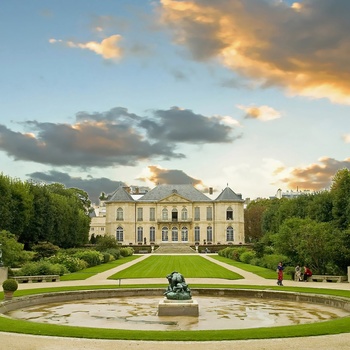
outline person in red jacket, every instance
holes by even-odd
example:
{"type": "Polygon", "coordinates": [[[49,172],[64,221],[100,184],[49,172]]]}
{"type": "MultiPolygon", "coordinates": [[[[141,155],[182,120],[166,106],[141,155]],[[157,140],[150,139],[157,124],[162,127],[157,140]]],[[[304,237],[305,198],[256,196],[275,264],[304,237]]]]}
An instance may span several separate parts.
{"type": "Polygon", "coordinates": [[[303,279],[306,283],[308,280],[308,278],[312,276],[312,272],[308,267],[304,266],[304,274],[303,279]]]}

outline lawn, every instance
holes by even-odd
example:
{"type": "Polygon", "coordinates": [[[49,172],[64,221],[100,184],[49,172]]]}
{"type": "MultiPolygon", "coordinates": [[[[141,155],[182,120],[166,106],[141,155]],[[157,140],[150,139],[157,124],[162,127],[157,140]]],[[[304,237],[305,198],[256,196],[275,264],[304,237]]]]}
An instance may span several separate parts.
{"type": "Polygon", "coordinates": [[[126,257],[123,257],[117,260],[103,264],[88,268],[72,273],[60,277],[61,282],[62,281],[81,280],[84,280],[97,274],[111,269],[117,267],[121,265],[139,258],[139,256],[130,256],[126,257]]]}
{"type": "Polygon", "coordinates": [[[109,277],[109,279],[116,279],[149,278],[163,278],[166,282],[166,276],[174,271],[179,271],[185,278],[215,278],[232,280],[244,278],[242,276],[218,265],[200,256],[188,255],[171,255],[165,256],[152,256],[138,263],[109,277]]]}
{"type": "MultiPolygon", "coordinates": [[[[261,277],[268,279],[275,279],[278,277],[277,276],[276,272],[270,269],[265,268],[240,262],[224,257],[217,255],[212,255],[211,258],[212,258],[230,265],[255,274],[261,277]]],[[[290,276],[289,276],[285,274],[285,279],[290,279],[290,276]]]]}

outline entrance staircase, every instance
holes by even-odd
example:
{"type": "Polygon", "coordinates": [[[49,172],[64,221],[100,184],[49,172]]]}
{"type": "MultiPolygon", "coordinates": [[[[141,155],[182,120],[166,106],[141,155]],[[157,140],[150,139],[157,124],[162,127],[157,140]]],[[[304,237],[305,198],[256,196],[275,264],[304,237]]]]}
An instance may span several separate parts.
{"type": "Polygon", "coordinates": [[[154,254],[197,254],[195,250],[192,249],[189,245],[178,243],[169,243],[167,244],[161,244],[154,252],[154,254]]]}

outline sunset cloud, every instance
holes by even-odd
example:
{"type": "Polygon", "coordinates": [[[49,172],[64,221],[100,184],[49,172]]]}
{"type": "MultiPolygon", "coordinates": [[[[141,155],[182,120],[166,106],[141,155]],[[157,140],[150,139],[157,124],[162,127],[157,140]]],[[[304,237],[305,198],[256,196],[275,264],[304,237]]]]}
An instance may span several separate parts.
{"type": "Polygon", "coordinates": [[[217,59],[225,66],[239,74],[257,82],[262,86],[281,86],[291,95],[298,95],[314,98],[326,98],[336,103],[350,104],[350,67],[347,63],[350,55],[350,38],[348,34],[350,27],[348,16],[350,12],[350,2],[346,0],[330,0],[326,1],[310,0],[295,3],[290,6],[287,2],[270,0],[265,1],[257,0],[216,1],[200,0],[179,1],[175,0],[161,0],[162,23],[173,30],[175,42],[187,48],[195,60],[202,61],[217,59]]]}
{"type": "Polygon", "coordinates": [[[119,44],[122,38],[120,35],[113,35],[104,39],[100,42],[92,41],[84,43],[79,43],[71,41],[64,41],[60,39],[59,40],[55,39],[49,39],[49,43],[53,44],[57,43],[61,43],[71,48],[77,48],[85,50],[89,50],[94,52],[98,55],[101,55],[104,59],[109,60],[114,60],[122,58],[122,50],[119,44]]]}
{"type": "Polygon", "coordinates": [[[237,107],[245,112],[245,118],[253,119],[257,119],[263,121],[269,121],[280,118],[281,116],[280,112],[279,112],[271,107],[264,105],[258,107],[256,106],[246,106],[238,105],[237,107]]]}
{"type": "Polygon", "coordinates": [[[297,167],[288,169],[284,169],[278,174],[284,176],[280,180],[280,182],[286,185],[290,189],[294,189],[298,188],[302,190],[309,190],[318,191],[326,189],[330,187],[333,177],[339,169],[347,168],[350,169],[350,157],[342,161],[327,157],[322,157],[324,158],[320,158],[318,163],[314,163],[304,167],[297,167]]]}
{"type": "Polygon", "coordinates": [[[15,132],[0,123],[0,150],[5,152],[14,159],[58,166],[73,166],[82,168],[121,165],[136,165],[139,161],[159,158],[165,160],[186,158],[184,154],[176,151],[180,144],[232,143],[241,136],[234,133],[236,125],[233,120],[227,116],[215,116],[209,117],[197,114],[190,110],[173,107],[167,110],[154,110],[147,116],[142,116],[129,112],[127,108],[116,107],[104,112],[98,113],[78,112],[74,124],[31,121],[19,123],[26,129],[25,133],[15,132]]]}
{"type": "Polygon", "coordinates": [[[191,184],[194,186],[200,185],[201,186],[203,185],[202,181],[198,179],[194,179],[181,170],[171,169],[164,169],[158,166],[149,166],[147,172],[147,176],[137,179],[143,181],[149,181],[155,186],[159,184],[191,184]]]}

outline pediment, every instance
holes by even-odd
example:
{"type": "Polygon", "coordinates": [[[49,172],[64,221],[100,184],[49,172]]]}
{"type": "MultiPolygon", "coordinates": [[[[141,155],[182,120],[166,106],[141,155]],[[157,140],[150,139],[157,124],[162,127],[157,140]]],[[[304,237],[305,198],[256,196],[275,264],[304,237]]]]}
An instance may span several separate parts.
{"type": "Polygon", "coordinates": [[[177,194],[172,194],[168,196],[159,201],[161,203],[165,203],[169,202],[174,203],[174,202],[179,203],[187,203],[191,202],[187,199],[177,194]]]}

